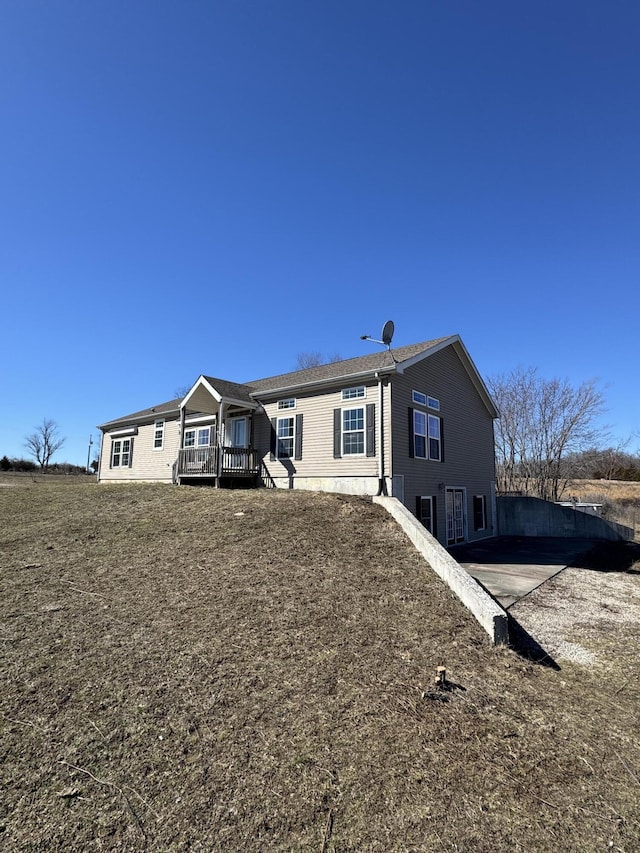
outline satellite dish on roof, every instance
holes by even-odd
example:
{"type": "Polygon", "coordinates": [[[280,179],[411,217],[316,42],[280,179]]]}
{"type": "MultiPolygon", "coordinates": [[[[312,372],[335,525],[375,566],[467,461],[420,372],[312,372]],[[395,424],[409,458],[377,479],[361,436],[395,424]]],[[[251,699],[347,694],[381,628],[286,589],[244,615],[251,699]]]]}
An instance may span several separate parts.
{"type": "Polygon", "coordinates": [[[388,320],[384,325],[382,331],[382,335],[381,335],[383,344],[389,348],[393,337],[394,331],[394,324],[392,320],[388,320]]]}
{"type": "Polygon", "coordinates": [[[381,340],[375,339],[367,335],[362,335],[360,340],[368,340],[386,346],[389,351],[394,332],[394,325],[393,321],[389,320],[383,326],[381,337],[381,340]]]}

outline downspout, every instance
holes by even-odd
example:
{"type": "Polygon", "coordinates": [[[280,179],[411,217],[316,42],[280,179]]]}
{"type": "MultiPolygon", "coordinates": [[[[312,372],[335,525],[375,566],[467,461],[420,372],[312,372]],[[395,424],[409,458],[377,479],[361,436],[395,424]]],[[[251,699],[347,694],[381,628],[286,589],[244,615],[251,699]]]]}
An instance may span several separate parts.
{"type": "Polygon", "coordinates": [[[384,444],[384,395],[383,382],[380,374],[376,371],[375,376],[378,381],[378,390],[379,428],[378,445],[379,450],[378,461],[378,489],[377,496],[386,495],[388,494],[387,490],[384,465],[384,455],[385,451],[384,444]]]}

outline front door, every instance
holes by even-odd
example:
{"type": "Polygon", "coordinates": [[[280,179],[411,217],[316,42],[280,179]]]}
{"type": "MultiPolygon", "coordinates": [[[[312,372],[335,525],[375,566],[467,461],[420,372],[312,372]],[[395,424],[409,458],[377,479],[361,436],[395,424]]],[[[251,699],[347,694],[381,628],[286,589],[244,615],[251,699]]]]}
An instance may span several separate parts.
{"type": "Polygon", "coordinates": [[[233,447],[246,448],[246,418],[240,417],[231,419],[230,439],[231,439],[230,445],[233,447]]]}
{"type": "Polygon", "coordinates": [[[447,532],[447,544],[452,545],[465,541],[465,489],[446,489],[446,510],[447,532]]]}
{"type": "MultiPolygon", "coordinates": [[[[237,417],[230,420],[230,446],[234,448],[246,448],[247,426],[246,417],[237,417]]],[[[228,455],[228,465],[233,468],[242,469],[247,455],[243,453],[233,453],[228,455]]]]}

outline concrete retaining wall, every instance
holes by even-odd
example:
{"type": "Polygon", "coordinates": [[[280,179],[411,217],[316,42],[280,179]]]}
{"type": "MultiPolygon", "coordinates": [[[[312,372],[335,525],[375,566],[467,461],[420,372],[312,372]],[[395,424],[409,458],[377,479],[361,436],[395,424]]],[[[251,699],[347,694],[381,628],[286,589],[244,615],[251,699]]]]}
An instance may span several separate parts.
{"type": "Polygon", "coordinates": [[[374,496],[373,501],[384,507],[398,523],[418,550],[436,573],[444,580],[487,632],[495,644],[508,643],[508,617],[506,612],[450,555],[446,550],[409,511],[397,498],[374,496]]]}
{"type": "Polygon", "coordinates": [[[634,531],[627,527],[606,520],[599,517],[532,497],[501,496],[497,498],[497,513],[498,535],[507,536],[575,537],[619,541],[628,541],[634,539],[634,531]]]}

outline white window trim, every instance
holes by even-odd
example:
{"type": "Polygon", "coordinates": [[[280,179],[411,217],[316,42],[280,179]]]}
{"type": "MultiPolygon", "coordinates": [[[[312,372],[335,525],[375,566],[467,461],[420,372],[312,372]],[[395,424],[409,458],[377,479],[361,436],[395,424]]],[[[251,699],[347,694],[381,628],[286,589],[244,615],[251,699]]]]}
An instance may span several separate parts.
{"type": "Polygon", "coordinates": [[[293,415],[283,415],[276,418],[276,459],[281,460],[286,460],[293,459],[295,455],[296,422],[296,417],[293,415]],[[279,433],[279,429],[280,421],[292,421],[292,430],[291,435],[282,438],[279,433]],[[287,455],[280,455],[280,442],[285,440],[291,440],[291,454],[287,455]]]}
{"type": "Polygon", "coordinates": [[[427,417],[427,458],[431,461],[442,462],[442,440],[441,419],[439,416],[428,414],[427,417]],[[439,455],[436,457],[431,455],[431,447],[430,443],[432,439],[429,432],[429,424],[430,420],[434,420],[438,422],[438,438],[432,440],[437,440],[438,444],[439,455]]]}
{"type": "Polygon", "coordinates": [[[131,437],[118,437],[112,440],[111,449],[110,468],[131,468],[131,463],[132,452],[131,445],[131,437]],[[117,465],[115,461],[116,452],[115,447],[117,443],[120,446],[117,453],[118,457],[117,465]],[[127,463],[123,464],[122,459],[126,452],[127,463]],[[125,452],[124,447],[125,442],[128,444],[128,448],[125,452]]]}
{"type": "Polygon", "coordinates": [[[426,402],[426,406],[431,409],[435,411],[440,411],[440,403],[439,399],[427,395],[426,402]]]}
{"type": "Polygon", "coordinates": [[[363,386],[354,386],[347,388],[342,389],[342,401],[349,401],[362,399],[366,399],[366,386],[362,385],[363,386]]]}
{"type": "Polygon", "coordinates": [[[154,421],[153,436],[153,442],[152,447],[154,451],[162,451],[164,448],[164,443],[165,429],[166,423],[165,419],[158,419],[154,421]],[[156,445],[156,441],[158,437],[158,432],[160,432],[160,445],[156,445]]]}
{"type": "Polygon", "coordinates": [[[426,413],[419,410],[413,410],[413,452],[414,458],[418,459],[429,460],[428,429],[428,419],[426,413]],[[425,454],[421,455],[417,453],[416,440],[416,436],[424,436],[425,444],[425,454]],[[423,433],[417,431],[416,426],[416,415],[421,416],[424,420],[424,426],[425,432],[423,433]]]}
{"type": "Polygon", "coordinates": [[[296,408],[296,398],[285,398],[287,399],[278,400],[277,405],[278,411],[292,410],[296,408]]]}
{"type": "Polygon", "coordinates": [[[421,392],[412,389],[412,402],[423,407],[427,407],[427,395],[421,392]]]}
{"type": "Polygon", "coordinates": [[[421,495],[419,496],[421,503],[421,517],[418,519],[434,537],[438,531],[434,532],[433,528],[434,514],[434,510],[436,498],[434,495],[421,495]],[[430,514],[431,522],[431,528],[427,527],[424,523],[422,519],[422,501],[424,501],[427,500],[430,502],[431,510],[430,514]]]}
{"type": "Polygon", "coordinates": [[[341,453],[343,457],[362,457],[366,456],[366,406],[352,406],[341,408],[341,453]],[[363,429],[354,430],[345,430],[344,423],[344,413],[350,411],[357,411],[362,410],[363,429]],[[353,433],[362,433],[363,438],[362,441],[363,451],[357,453],[345,451],[345,435],[353,433]]]}

